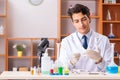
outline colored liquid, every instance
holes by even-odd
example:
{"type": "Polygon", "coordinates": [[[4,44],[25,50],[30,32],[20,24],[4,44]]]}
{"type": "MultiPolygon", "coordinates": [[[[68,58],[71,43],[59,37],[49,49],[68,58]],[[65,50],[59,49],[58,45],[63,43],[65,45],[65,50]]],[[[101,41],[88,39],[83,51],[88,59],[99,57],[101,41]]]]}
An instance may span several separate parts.
{"type": "Polygon", "coordinates": [[[117,74],[118,72],[118,67],[116,66],[107,66],[106,69],[107,72],[111,74],[117,74]]]}
{"type": "Polygon", "coordinates": [[[63,67],[58,67],[58,74],[61,75],[63,74],[63,67]]]}

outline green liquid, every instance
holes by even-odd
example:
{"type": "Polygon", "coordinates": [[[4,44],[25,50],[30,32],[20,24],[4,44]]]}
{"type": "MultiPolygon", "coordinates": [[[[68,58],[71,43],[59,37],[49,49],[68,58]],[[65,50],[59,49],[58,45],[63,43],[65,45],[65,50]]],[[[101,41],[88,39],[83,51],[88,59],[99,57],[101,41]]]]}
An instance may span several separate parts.
{"type": "Polygon", "coordinates": [[[61,75],[63,74],[63,67],[58,67],[58,74],[61,75]]]}

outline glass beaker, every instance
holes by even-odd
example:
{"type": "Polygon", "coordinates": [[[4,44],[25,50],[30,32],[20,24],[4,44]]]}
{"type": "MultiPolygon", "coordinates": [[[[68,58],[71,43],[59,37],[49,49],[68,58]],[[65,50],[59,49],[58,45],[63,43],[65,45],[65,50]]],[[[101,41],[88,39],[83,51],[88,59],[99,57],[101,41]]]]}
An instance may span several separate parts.
{"type": "Polygon", "coordinates": [[[111,62],[106,68],[107,73],[113,74],[117,74],[118,72],[118,66],[119,65],[115,64],[114,59],[114,51],[115,43],[111,43],[111,55],[112,61],[111,62]]]}

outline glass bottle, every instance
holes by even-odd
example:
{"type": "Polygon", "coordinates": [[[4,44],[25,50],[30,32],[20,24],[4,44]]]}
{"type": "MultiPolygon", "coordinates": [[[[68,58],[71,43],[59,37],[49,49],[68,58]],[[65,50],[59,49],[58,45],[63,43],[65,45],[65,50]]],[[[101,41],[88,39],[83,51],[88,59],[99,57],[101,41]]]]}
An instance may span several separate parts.
{"type": "Polygon", "coordinates": [[[112,74],[117,74],[118,72],[118,66],[119,65],[115,64],[114,59],[114,51],[115,43],[111,43],[111,56],[112,60],[108,66],[106,68],[107,73],[112,74]]]}
{"type": "Polygon", "coordinates": [[[120,56],[119,54],[119,59],[118,68],[118,72],[120,75],[120,56]]]}
{"type": "Polygon", "coordinates": [[[108,36],[108,38],[115,38],[115,35],[113,33],[113,24],[111,22],[110,27],[110,32],[108,36]]]}
{"type": "Polygon", "coordinates": [[[108,21],[111,20],[111,15],[109,9],[107,11],[106,21],[107,19],[108,21]]]}

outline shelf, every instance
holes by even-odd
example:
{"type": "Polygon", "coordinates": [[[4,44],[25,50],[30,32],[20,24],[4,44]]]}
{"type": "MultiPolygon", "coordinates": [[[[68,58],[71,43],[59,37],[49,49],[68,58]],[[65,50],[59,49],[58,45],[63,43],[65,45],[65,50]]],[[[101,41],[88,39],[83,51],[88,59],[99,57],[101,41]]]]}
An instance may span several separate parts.
{"type": "Polygon", "coordinates": [[[5,56],[5,54],[0,54],[0,56],[5,56]]]}
{"type": "Polygon", "coordinates": [[[114,59],[118,59],[120,57],[114,57],[114,59]]]}
{"type": "Polygon", "coordinates": [[[120,21],[108,21],[104,20],[101,22],[106,23],[120,23],[120,21]]]}
{"type": "Polygon", "coordinates": [[[6,15],[4,14],[0,14],[0,17],[6,17],[6,15]]]}
{"type": "Polygon", "coordinates": [[[61,37],[65,37],[71,34],[62,34],[61,37]]]}
{"type": "Polygon", "coordinates": [[[111,41],[120,41],[120,38],[111,38],[113,39],[108,39],[111,41]]]}
{"type": "Polygon", "coordinates": [[[103,6],[120,6],[120,3],[113,4],[111,3],[107,3],[109,4],[105,3],[102,3],[103,6]]]}
{"type": "MultiPolygon", "coordinates": [[[[70,17],[66,15],[62,15],[61,18],[70,18],[70,17]]],[[[91,18],[99,18],[99,16],[91,16],[91,18]]]]}
{"type": "Polygon", "coordinates": [[[32,58],[29,56],[24,56],[20,57],[16,56],[8,56],[8,58],[32,58]]]}
{"type": "Polygon", "coordinates": [[[0,36],[7,36],[4,34],[0,34],[0,36]]]}
{"type": "MultiPolygon", "coordinates": [[[[32,58],[40,58],[37,56],[32,56],[32,58]]],[[[55,59],[55,56],[51,56],[51,59],[55,59]]]]}

